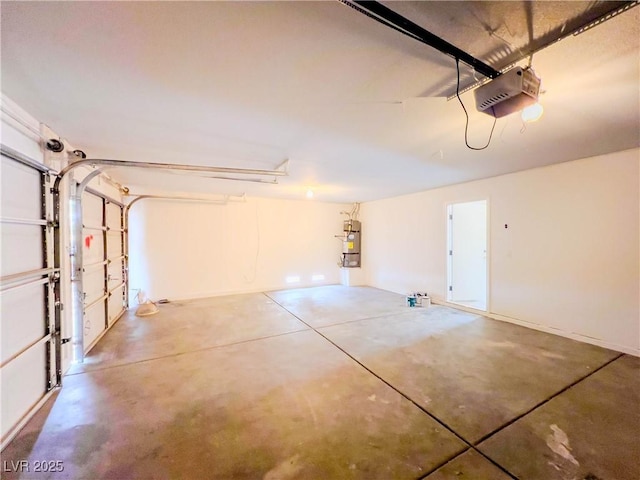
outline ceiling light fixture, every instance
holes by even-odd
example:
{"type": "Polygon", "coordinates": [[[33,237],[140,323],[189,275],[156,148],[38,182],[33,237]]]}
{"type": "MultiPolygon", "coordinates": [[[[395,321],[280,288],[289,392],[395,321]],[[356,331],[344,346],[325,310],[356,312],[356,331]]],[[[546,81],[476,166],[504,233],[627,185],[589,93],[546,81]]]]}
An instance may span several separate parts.
{"type": "Polygon", "coordinates": [[[313,198],[314,194],[314,193],[312,189],[308,189],[306,193],[306,198],[311,199],[313,198]]]}
{"type": "Polygon", "coordinates": [[[540,119],[544,111],[543,106],[539,103],[535,103],[532,105],[528,106],[522,110],[521,115],[522,120],[527,123],[534,122],[540,119]]]}

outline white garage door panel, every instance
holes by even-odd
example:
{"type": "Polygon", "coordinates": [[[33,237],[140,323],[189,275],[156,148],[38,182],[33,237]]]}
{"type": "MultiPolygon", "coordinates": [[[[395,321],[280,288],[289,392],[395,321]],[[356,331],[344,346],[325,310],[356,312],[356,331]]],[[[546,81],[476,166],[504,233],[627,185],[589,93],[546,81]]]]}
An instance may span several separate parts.
{"type": "Polygon", "coordinates": [[[0,368],[0,400],[1,434],[3,438],[7,433],[42,397],[46,391],[47,377],[45,373],[46,357],[46,345],[41,345],[28,350],[10,363],[0,368]]]}
{"type": "Polygon", "coordinates": [[[41,210],[42,196],[41,185],[42,180],[40,172],[2,156],[1,158],[0,193],[2,216],[7,217],[34,219],[39,219],[42,217],[41,210]]]}
{"type": "Polygon", "coordinates": [[[106,206],[106,212],[107,226],[113,229],[121,229],[121,210],[120,206],[109,202],[106,206]]]}
{"type": "Polygon", "coordinates": [[[43,232],[43,227],[36,225],[21,225],[17,224],[3,223],[0,228],[2,229],[0,276],[5,276],[27,271],[42,269],[44,261],[42,252],[43,232]]]}
{"type": "Polygon", "coordinates": [[[45,291],[46,285],[31,285],[5,291],[0,295],[1,303],[0,314],[2,318],[0,325],[0,339],[1,353],[0,364],[4,362],[27,346],[44,337],[46,328],[45,323],[45,291]]]}
{"type": "Polygon", "coordinates": [[[122,289],[123,291],[124,286],[115,290],[112,295],[109,299],[109,325],[111,325],[121,314],[124,311],[122,289]]]}
{"type": "Polygon", "coordinates": [[[104,255],[103,232],[96,230],[83,229],[83,263],[85,266],[104,261],[104,255]]]}
{"type": "Polygon", "coordinates": [[[115,199],[110,198],[97,190],[87,188],[82,197],[83,225],[83,256],[84,272],[83,277],[84,307],[84,348],[86,353],[106,330],[123,312],[125,286],[123,286],[123,242],[124,238],[122,212],[122,208],[115,199]]]}
{"type": "Polygon", "coordinates": [[[17,431],[22,421],[26,421],[41,403],[46,393],[59,383],[56,348],[59,331],[55,331],[55,315],[59,291],[56,283],[58,278],[53,269],[52,246],[53,230],[47,224],[53,217],[52,205],[51,180],[47,167],[32,159],[2,144],[0,164],[0,235],[0,378],[0,448],[6,445],[17,431]]]}
{"type": "Polygon", "coordinates": [[[85,192],[82,197],[83,219],[83,225],[90,227],[98,227],[103,225],[103,216],[102,207],[103,199],[95,195],[85,192]]]}
{"type": "Polygon", "coordinates": [[[86,295],[84,301],[85,305],[89,304],[101,297],[105,295],[104,286],[104,267],[96,267],[92,269],[86,270],[83,277],[83,287],[86,295]]]}
{"type": "Polygon", "coordinates": [[[107,238],[108,258],[112,259],[118,257],[122,255],[122,246],[121,233],[111,231],[107,233],[107,238]]]}
{"type": "Polygon", "coordinates": [[[109,290],[111,290],[123,282],[123,276],[122,272],[123,264],[123,259],[119,259],[111,262],[108,266],[108,282],[109,290]]]}
{"type": "Polygon", "coordinates": [[[84,322],[84,342],[85,352],[91,348],[93,343],[105,329],[105,313],[104,302],[99,302],[85,309],[84,322]]]}

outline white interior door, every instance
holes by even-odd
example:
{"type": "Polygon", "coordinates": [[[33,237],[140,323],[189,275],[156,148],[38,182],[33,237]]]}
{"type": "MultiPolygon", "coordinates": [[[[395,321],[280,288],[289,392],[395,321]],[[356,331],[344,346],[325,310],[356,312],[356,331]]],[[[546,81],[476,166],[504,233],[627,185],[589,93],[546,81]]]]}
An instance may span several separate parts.
{"type": "Polygon", "coordinates": [[[448,301],[485,311],[487,307],[487,202],[483,200],[471,202],[453,204],[449,206],[449,284],[448,301]]]}
{"type": "Polygon", "coordinates": [[[0,435],[3,446],[32,412],[41,405],[46,395],[57,383],[57,366],[55,333],[56,283],[58,279],[57,270],[53,268],[51,228],[47,220],[51,218],[50,178],[45,167],[32,160],[20,160],[21,156],[7,154],[3,147],[0,169],[0,218],[1,224],[0,303],[0,435]]]}

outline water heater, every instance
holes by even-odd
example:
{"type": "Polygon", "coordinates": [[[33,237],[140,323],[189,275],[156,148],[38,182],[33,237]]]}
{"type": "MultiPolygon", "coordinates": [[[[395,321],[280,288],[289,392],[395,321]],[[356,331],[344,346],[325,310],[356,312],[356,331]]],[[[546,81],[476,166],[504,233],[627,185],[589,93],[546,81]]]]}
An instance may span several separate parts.
{"type": "Polygon", "coordinates": [[[343,239],[342,262],[342,267],[349,268],[356,268],[361,266],[360,247],[361,249],[361,221],[350,219],[343,222],[343,239]]]}

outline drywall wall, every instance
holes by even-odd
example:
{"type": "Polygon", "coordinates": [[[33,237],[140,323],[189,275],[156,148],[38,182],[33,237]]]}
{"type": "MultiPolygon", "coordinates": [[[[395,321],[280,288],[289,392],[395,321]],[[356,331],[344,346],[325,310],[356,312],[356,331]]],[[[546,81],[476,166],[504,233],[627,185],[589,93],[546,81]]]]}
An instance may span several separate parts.
{"type": "Polygon", "coordinates": [[[349,209],[347,205],[324,203],[306,200],[301,201],[249,198],[244,202],[231,201],[225,205],[164,200],[143,200],[131,207],[129,224],[130,238],[130,284],[132,304],[136,289],[142,289],[150,299],[184,299],[227,294],[340,283],[340,271],[337,265],[341,249],[341,242],[333,236],[341,233],[343,216],[339,211],[349,209]]]}
{"type": "Polygon", "coordinates": [[[495,317],[635,354],[640,353],[639,215],[640,149],[634,149],[613,154],[589,158],[473,182],[362,204],[362,222],[367,225],[367,235],[363,237],[363,256],[367,259],[366,278],[369,285],[401,293],[426,289],[437,301],[446,299],[446,211],[449,203],[487,199],[489,203],[489,311],[495,317]]]}

